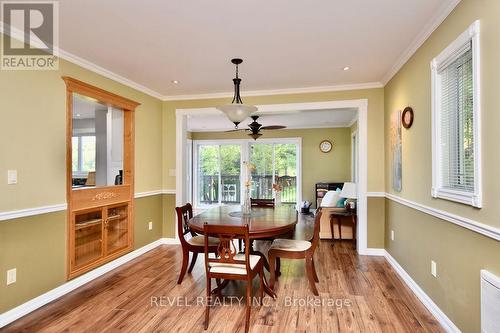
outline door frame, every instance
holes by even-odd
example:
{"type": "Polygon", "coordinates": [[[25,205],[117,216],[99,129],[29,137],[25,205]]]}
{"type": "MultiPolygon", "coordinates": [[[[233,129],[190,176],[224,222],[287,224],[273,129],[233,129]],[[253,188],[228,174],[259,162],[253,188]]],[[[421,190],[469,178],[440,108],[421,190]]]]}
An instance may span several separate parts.
{"type": "MultiPolygon", "coordinates": [[[[368,157],[367,153],[368,147],[367,133],[368,121],[368,99],[358,99],[354,100],[343,100],[319,102],[278,104],[256,105],[260,113],[276,114],[299,110],[328,110],[346,108],[352,108],[357,109],[358,133],[358,201],[358,245],[357,250],[360,255],[368,254],[367,247],[367,164],[368,157]]],[[[186,147],[187,143],[187,120],[188,116],[199,115],[220,115],[220,112],[214,107],[207,107],[205,108],[194,108],[176,109],[176,204],[179,206],[185,203],[187,199],[186,183],[187,183],[186,171],[187,151],[186,147]]],[[[177,233],[175,238],[179,239],[177,233]]]]}

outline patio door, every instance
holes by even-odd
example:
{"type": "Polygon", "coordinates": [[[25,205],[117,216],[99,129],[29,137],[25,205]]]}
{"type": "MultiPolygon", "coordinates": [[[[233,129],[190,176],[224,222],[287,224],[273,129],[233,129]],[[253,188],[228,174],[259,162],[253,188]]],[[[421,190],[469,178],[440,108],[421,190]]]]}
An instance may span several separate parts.
{"type": "Polygon", "coordinates": [[[298,166],[299,147],[297,143],[275,142],[264,142],[254,142],[250,143],[249,154],[249,161],[254,167],[252,171],[252,180],[251,197],[261,199],[270,199],[274,197],[273,184],[277,184],[281,189],[281,203],[287,203],[294,204],[298,202],[297,190],[298,186],[297,182],[298,166]]]}
{"type": "Polygon", "coordinates": [[[197,207],[225,204],[240,204],[241,198],[241,144],[218,144],[202,143],[198,142],[195,146],[195,166],[194,170],[195,174],[194,193],[197,207]]]}

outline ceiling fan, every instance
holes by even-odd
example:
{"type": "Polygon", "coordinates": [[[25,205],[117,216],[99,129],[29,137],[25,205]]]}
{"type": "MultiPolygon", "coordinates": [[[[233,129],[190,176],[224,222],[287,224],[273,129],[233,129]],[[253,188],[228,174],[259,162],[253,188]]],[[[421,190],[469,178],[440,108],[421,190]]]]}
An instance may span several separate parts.
{"type": "Polygon", "coordinates": [[[283,129],[287,126],[277,125],[264,126],[256,121],[260,117],[256,115],[252,115],[253,122],[248,125],[248,128],[242,129],[236,129],[228,131],[226,132],[243,131],[248,131],[252,133],[247,134],[250,136],[255,140],[261,136],[262,136],[261,130],[274,130],[283,129]]]}

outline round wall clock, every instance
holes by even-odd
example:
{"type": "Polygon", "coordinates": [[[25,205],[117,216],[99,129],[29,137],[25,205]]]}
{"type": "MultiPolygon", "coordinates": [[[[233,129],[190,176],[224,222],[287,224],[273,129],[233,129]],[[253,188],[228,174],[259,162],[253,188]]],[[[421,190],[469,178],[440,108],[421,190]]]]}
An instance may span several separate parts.
{"type": "Polygon", "coordinates": [[[326,153],[330,152],[332,149],[332,143],[328,140],[324,140],[320,143],[319,147],[321,151],[321,152],[326,153]]]}
{"type": "Polygon", "coordinates": [[[414,113],[412,108],[411,107],[407,107],[403,110],[402,117],[402,124],[404,128],[409,129],[412,125],[414,118],[414,113]]]}

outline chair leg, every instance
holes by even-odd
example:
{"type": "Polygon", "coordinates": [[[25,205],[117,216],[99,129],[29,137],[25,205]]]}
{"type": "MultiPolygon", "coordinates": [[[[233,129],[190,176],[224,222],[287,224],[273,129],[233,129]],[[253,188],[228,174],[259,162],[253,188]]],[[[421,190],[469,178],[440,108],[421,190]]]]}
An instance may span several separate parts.
{"type": "Polygon", "coordinates": [[[181,271],[178,279],[177,284],[181,284],[182,281],[186,272],[189,258],[189,251],[185,250],[183,250],[183,259],[181,271]]]}
{"type": "Polygon", "coordinates": [[[245,333],[248,333],[249,329],[249,325],[250,317],[252,302],[252,280],[250,279],[248,279],[247,283],[246,296],[247,300],[246,301],[246,310],[245,329],[245,333]]]}
{"type": "Polygon", "coordinates": [[[206,295],[207,293],[205,317],[204,330],[206,330],[208,329],[209,321],[209,311],[211,304],[211,279],[207,277],[206,290],[207,290],[206,295]]]}
{"type": "Polygon", "coordinates": [[[315,268],[314,259],[315,258],[311,257],[312,266],[313,270],[311,271],[313,271],[313,275],[315,282],[319,282],[319,279],[315,268]]]}
{"type": "Polygon", "coordinates": [[[277,257],[276,260],[276,274],[277,276],[281,276],[281,262],[280,257],[277,257]]]}
{"type": "Polygon", "coordinates": [[[195,265],[197,258],[198,254],[197,252],[193,252],[193,257],[192,255],[191,263],[189,267],[188,271],[189,275],[192,271],[195,265]]]}
{"type": "Polygon", "coordinates": [[[312,257],[306,257],[306,272],[309,282],[310,287],[313,292],[313,293],[315,296],[319,296],[319,294],[316,287],[314,278],[313,273],[314,275],[313,270],[312,257]]]}
{"type": "Polygon", "coordinates": [[[274,288],[276,277],[276,269],[275,267],[277,258],[276,258],[274,254],[271,251],[268,253],[270,270],[270,275],[269,288],[273,290],[274,290],[274,288]]]}
{"type": "Polygon", "coordinates": [[[243,250],[242,239],[238,239],[238,243],[239,251],[242,252],[243,250]]]}

